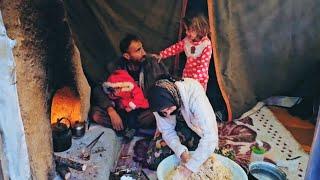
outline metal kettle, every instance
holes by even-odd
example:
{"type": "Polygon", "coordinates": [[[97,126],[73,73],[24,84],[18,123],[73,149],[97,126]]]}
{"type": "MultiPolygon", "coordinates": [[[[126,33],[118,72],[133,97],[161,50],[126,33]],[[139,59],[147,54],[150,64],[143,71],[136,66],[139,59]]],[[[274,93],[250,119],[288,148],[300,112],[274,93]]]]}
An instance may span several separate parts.
{"type": "Polygon", "coordinates": [[[72,135],[70,127],[71,127],[71,123],[69,119],[62,117],[64,118],[59,118],[56,123],[52,124],[52,130],[53,146],[54,152],[61,152],[66,150],[70,148],[72,143],[72,135]],[[68,124],[63,123],[62,120],[67,120],[63,122],[68,122],[68,124]]]}
{"type": "Polygon", "coordinates": [[[82,122],[76,121],[72,127],[71,129],[72,133],[72,134],[74,137],[75,138],[79,138],[83,136],[84,136],[86,127],[85,126],[85,122],[82,122]]]}

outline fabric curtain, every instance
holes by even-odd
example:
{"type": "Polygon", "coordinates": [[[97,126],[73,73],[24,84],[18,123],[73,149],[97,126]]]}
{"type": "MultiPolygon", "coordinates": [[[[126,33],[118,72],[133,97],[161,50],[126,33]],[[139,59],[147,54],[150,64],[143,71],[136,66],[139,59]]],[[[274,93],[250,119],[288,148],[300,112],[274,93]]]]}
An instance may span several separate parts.
{"type": "MultiPolygon", "coordinates": [[[[319,67],[320,57],[320,20],[320,0],[270,0],[266,1],[244,0],[235,1],[227,0],[213,0],[217,45],[217,50],[220,61],[219,69],[224,87],[230,101],[233,117],[236,118],[249,109],[259,101],[274,95],[290,95],[308,76],[312,75],[311,69],[319,67]]],[[[105,80],[107,76],[113,69],[120,54],[118,46],[120,39],[127,33],[133,33],[139,35],[142,39],[145,49],[150,52],[157,52],[178,40],[179,21],[182,5],[182,0],[175,1],[165,0],[146,0],[124,1],[100,0],[82,0],[78,1],[66,0],[65,2],[68,15],[68,21],[71,27],[73,34],[81,53],[83,69],[91,85],[105,80]]],[[[169,64],[173,61],[169,60],[165,62],[169,64]]]]}
{"type": "Polygon", "coordinates": [[[143,41],[144,47],[147,52],[157,52],[178,40],[178,36],[180,12],[182,5],[182,0],[173,1],[169,0],[143,0],[125,1],[103,0],[82,0],[78,1],[70,0],[66,0],[65,3],[68,17],[68,21],[70,25],[77,44],[80,50],[84,71],[91,85],[104,81],[113,69],[120,55],[119,44],[120,40],[128,33],[137,34],[143,41]]]}
{"type": "Polygon", "coordinates": [[[214,12],[217,35],[218,55],[220,59],[220,69],[225,87],[230,99],[234,117],[237,117],[250,108],[258,101],[273,95],[289,95],[302,82],[313,66],[319,66],[320,56],[320,24],[319,20],[320,16],[320,1],[316,0],[270,0],[266,1],[244,0],[237,1],[225,0],[214,0],[214,12]]]}

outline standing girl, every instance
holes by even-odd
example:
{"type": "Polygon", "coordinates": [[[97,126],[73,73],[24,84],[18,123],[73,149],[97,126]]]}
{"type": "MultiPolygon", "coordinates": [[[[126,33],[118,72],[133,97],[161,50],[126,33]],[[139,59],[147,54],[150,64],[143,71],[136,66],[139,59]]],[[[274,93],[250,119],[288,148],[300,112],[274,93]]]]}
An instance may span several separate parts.
{"type": "Polygon", "coordinates": [[[209,65],[212,53],[212,49],[211,42],[207,35],[208,35],[209,31],[209,26],[207,21],[204,16],[200,15],[201,16],[196,16],[190,19],[186,18],[183,19],[183,24],[186,30],[186,37],[182,40],[160,52],[159,55],[154,56],[159,60],[164,59],[182,52],[183,51],[185,52],[187,59],[183,73],[183,77],[191,78],[195,79],[200,82],[204,89],[206,90],[209,77],[208,73],[209,65]]]}

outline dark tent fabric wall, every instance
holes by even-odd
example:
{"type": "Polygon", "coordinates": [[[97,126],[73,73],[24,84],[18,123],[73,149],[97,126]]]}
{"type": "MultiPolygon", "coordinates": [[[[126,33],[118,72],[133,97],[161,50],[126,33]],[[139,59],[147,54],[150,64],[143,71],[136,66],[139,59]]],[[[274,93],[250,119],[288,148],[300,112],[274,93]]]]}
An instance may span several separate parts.
{"type": "Polygon", "coordinates": [[[236,117],[250,108],[258,101],[273,95],[288,95],[296,89],[306,76],[310,76],[311,71],[316,66],[320,70],[319,64],[320,58],[320,24],[319,20],[320,16],[320,1],[316,0],[308,0],[304,1],[296,0],[271,0],[265,1],[243,0],[238,1],[222,0],[214,0],[213,7],[215,14],[217,37],[218,54],[220,62],[220,68],[224,84],[230,100],[233,113],[236,117]]]}
{"type": "Polygon", "coordinates": [[[182,1],[160,0],[143,0],[125,1],[103,0],[83,0],[79,1],[67,0],[64,2],[67,10],[68,20],[80,51],[84,69],[88,79],[91,84],[97,83],[103,81],[113,68],[120,55],[119,44],[120,39],[124,37],[127,33],[137,34],[143,41],[145,49],[150,52],[155,52],[175,42],[177,39],[182,1]]]}
{"type": "MultiPolygon", "coordinates": [[[[320,34],[320,22],[316,20],[320,18],[319,0],[308,0],[304,1],[294,0],[245,1],[213,0],[213,7],[216,41],[216,49],[222,81],[231,104],[233,117],[237,117],[249,109],[258,101],[273,95],[287,95],[297,87],[311,67],[315,66],[320,60],[320,34]]],[[[65,0],[68,16],[68,20],[81,53],[83,67],[88,79],[92,84],[102,81],[111,70],[119,55],[118,44],[120,39],[128,32],[137,34],[142,38],[145,48],[150,52],[156,52],[177,41],[180,15],[182,7],[182,0],[177,1],[161,0],[145,0],[125,1],[99,0],[91,1],[87,0],[77,1],[65,0]]]]}

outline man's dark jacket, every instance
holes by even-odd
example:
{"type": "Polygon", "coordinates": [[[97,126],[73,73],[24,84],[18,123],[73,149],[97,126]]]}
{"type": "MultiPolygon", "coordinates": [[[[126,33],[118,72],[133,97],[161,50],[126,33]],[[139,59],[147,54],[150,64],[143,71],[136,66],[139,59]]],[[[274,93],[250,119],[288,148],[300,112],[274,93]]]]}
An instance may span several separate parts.
{"type": "MultiPolygon", "coordinates": [[[[166,67],[162,62],[158,63],[156,59],[150,58],[146,58],[143,62],[137,63],[129,60],[125,60],[123,57],[119,59],[119,63],[117,67],[117,69],[121,69],[129,71],[128,72],[142,89],[144,93],[144,94],[146,98],[147,92],[148,90],[159,76],[164,74],[168,74],[168,71],[166,67]]],[[[93,89],[93,96],[92,103],[104,109],[108,108],[106,107],[112,106],[112,102],[108,97],[104,92],[103,92],[101,84],[99,86],[93,89]]]]}

